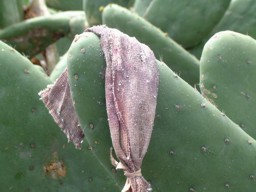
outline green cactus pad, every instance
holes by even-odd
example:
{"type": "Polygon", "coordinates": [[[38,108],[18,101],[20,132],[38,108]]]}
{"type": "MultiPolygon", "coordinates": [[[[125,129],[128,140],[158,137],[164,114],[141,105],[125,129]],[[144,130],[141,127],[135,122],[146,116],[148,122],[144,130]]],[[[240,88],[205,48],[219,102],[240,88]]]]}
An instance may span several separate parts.
{"type": "Polygon", "coordinates": [[[52,82],[39,68],[31,64],[30,61],[21,55],[17,51],[0,41],[0,109],[0,163],[1,167],[0,178],[0,189],[5,192],[9,191],[22,192],[28,191],[39,192],[59,192],[82,191],[120,191],[120,188],[115,179],[116,174],[111,171],[112,166],[105,167],[98,163],[88,143],[84,143],[82,150],[76,150],[72,144],[68,144],[66,138],[53,121],[43,104],[39,99],[38,92],[52,82]]]}
{"type": "Polygon", "coordinates": [[[139,0],[135,0],[134,7],[134,8],[137,14],[138,13],[140,15],[144,15],[144,12],[145,14],[147,8],[151,6],[150,5],[152,2],[152,0],[142,0],[144,1],[139,0]]]}
{"type": "Polygon", "coordinates": [[[0,27],[1,29],[8,26],[19,22],[23,20],[23,2],[20,0],[3,0],[1,1],[0,2],[0,27]]]}
{"type": "Polygon", "coordinates": [[[198,58],[202,57],[201,56],[204,45],[215,33],[222,31],[229,30],[233,31],[247,35],[249,35],[254,38],[256,38],[255,20],[256,14],[255,10],[256,8],[256,1],[252,0],[233,0],[235,1],[231,1],[230,5],[226,11],[224,16],[223,17],[219,22],[213,29],[210,34],[206,37],[204,39],[202,43],[188,51],[193,54],[198,58]]]}
{"type": "Polygon", "coordinates": [[[256,71],[256,60],[255,56],[256,48],[256,41],[249,36],[230,31],[226,31],[224,32],[220,32],[214,35],[206,44],[202,55],[200,69],[200,78],[201,90],[204,96],[214,103],[220,110],[224,112],[235,122],[250,135],[256,138],[256,131],[255,126],[256,120],[255,116],[256,110],[256,90],[255,83],[256,79],[255,75],[256,71]]]}
{"type": "Polygon", "coordinates": [[[172,38],[184,47],[189,48],[194,46],[201,42],[204,37],[208,35],[216,24],[217,24],[224,14],[229,5],[230,0],[208,0],[207,3],[203,0],[195,0],[191,1],[183,0],[156,0],[146,1],[138,0],[135,4],[134,10],[140,14],[144,18],[168,34],[172,38]]]}
{"type": "Polygon", "coordinates": [[[106,6],[109,4],[115,3],[125,7],[130,7],[133,5],[134,1],[135,0],[84,0],[84,5],[83,3],[84,10],[88,19],[88,22],[90,26],[102,24],[102,17],[101,15],[104,8],[106,6]]]}
{"type": "Polygon", "coordinates": [[[83,10],[82,6],[83,4],[83,0],[45,0],[48,7],[58,10],[66,11],[71,10],[83,10]]]}
{"type": "MultiPolygon", "coordinates": [[[[158,66],[160,74],[160,81],[158,101],[154,130],[148,152],[145,157],[142,168],[143,174],[146,178],[150,180],[154,191],[192,191],[222,192],[231,191],[235,192],[240,191],[252,191],[255,189],[256,167],[256,147],[255,140],[248,135],[213,105],[200,95],[201,94],[185,82],[169,69],[165,64],[158,61],[158,66]]],[[[105,60],[100,46],[100,42],[97,36],[91,33],[83,33],[76,38],[70,48],[68,58],[69,80],[71,87],[72,95],[78,115],[86,136],[85,140],[89,143],[95,156],[101,160],[102,165],[107,167],[110,165],[109,154],[109,150],[111,143],[108,125],[105,102],[104,85],[105,60]]]]}
{"type": "Polygon", "coordinates": [[[8,44],[16,48],[20,52],[30,57],[32,57],[44,50],[45,48],[59,39],[69,34],[71,30],[70,25],[71,27],[70,21],[73,21],[72,17],[79,17],[83,16],[84,18],[84,13],[81,11],[74,11],[72,12],[66,12],[60,13],[53,15],[34,18],[24,21],[8,27],[1,31],[0,32],[0,39],[4,41],[8,44]]]}
{"type": "Polygon", "coordinates": [[[56,65],[54,69],[50,75],[51,80],[55,81],[62,73],[66,68],[67,66],[67,54],[64,54],[60,59],[58,63],[56,65]]]}
{"type": "Polygon", "coordinates": [[[131,36],[135,36],[139,41],[148,45],[154,52],[156,57],[161,60],[165,62],[169,67],[179,75],[186,81],[193,86],[199,83],[199,61],[185,50],[181,46],[176,43],[160,30],[136,14],[120,6],[112,4],[106,7],[103,12],[103,23],[110,27],[119,29],[121,31],[131,36]]]}
{"type": "Polygon", "coordinates": [[[255,8],[256,10],[256,1],[252,0],[235,0],[230,3],[230,5],[225,14],[218,24],[213,30],[210,35],[211,36],[217,32],[226,30],[230,30],[244,34],[252,36],[254,38],[256,38],[255,20],[254,19],[256,15],[255,8]]]}

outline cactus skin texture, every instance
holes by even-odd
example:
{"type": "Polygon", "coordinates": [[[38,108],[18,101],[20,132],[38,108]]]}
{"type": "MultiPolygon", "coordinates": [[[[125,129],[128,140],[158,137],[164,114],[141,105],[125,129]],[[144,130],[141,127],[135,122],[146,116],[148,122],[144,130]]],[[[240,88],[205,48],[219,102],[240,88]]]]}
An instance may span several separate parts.
{"type": "Polygon", "coordinates": [[[208,35],[216,24],[217,24],[224,14],[230,3],[230,0],[208,0],[206,4],[204,0],[195,0],[191,1],[183,0],[153,0],[145,2],[141,0],[137,0],[135,4],[134,10],[140,14],[144,18],[150,22],[154,25],[158,27],[163,31],[167,33],[177,42],[186,48],[190,48],[196,45],[201,42],[204,37],[208,35]]]}
{"type": "Polygon", "coordinates": [[[12,46],[17,50],[22,53],[23,53],[29,57],[32,57],[44,50],[45,48],[59,39],[69,34],[71,30],[70,25],[71,27],[70,21],[72,21],[72,18],[77,16],[78,17],[84,16],[84,13],[81,11],[75,11],[73,12],[66,12],[48,16],[44,16],[30,19],[16,24],[8,27],[1,31],[0,32],[0,39],[4,41],[8,44],[12,46]]]}
{"type": "Polygon", "coordinates": [[[85,16],[85,15],[84,11],[82,15],[81,13],[81,16],[79,16],[72,18],[71,19],[69,23],[70,23],[70,32],[66,37],[62,38],[56,42],[57,47],[58,49],[59,55],[62,55],[59,60],[55,67],[50,75],[51,80],[55,81],[67,67],[67,51],[69,48],[75,36],[76,35],[82,33],[89,25],[85,16]]]}
{"type": "Polygon", "coordinates": [[[63,56],[66,53],[70,46],[75,36],[76,35],[82,33],[89,25],[88,23],[84,12],[80,11],[81,15],[75,16],[77,17],[72,17],[69,22],[70,30],[70,31],[67,36],[64,37],[58,40],[56,43],[58,50],[59,55],[63,56]]]}
{"type": "Polygon", "coordinates": [[[201,58],[200,71],[200,78],[201,90],[204,96],[214,103],[216,106],[250,135],[256,138],[256,132],[255,125],[256,121],[255,116],[256,108],[252,106],[256,106],[256,90],[254,82],[255,82],[256,60],[255,56],[256,48],[256,41],[249,36],[230,31],[226,31],[224,32],[220,32],[214,35],[206,44],[201,58]]]}
{"type": "Polygon", "coordinates": [[[134,7],[134,11],[135,9],[136,13],[142,16],[143,16],[146,10],[150,5],[152,2],[152,0],[145,0],[141,1],[139,0],[135,0],[134,7]]]}
{"type": "MultiPolygon", "coordinates": [[[[197,91],[185,82],[174,73],[163,63],[158,61],[158,66],[160,74],[160,83],[158,101],[155,124],[152,137],[149,148],[142,165],[143,175],[150,180],[154,191],[192,191],[223,192],[230,191],[234,192],[241,191],[252,192],[255,188],[256,149],[255,140],[248,135],[226,116],[197,92],[197,91]]],[[[75,107],[86,136],[86,140],[92,148],[95,156],[102,161],[100,163],[106,167],[110,166],[109,153],[109,149],[111,144],[108,126],[105,102],[104,83],[105,61],[100,46],[100,42],[97,36],[91,33],[83,33],[76,38],[70,48],[68,58],[69,80],[71,86],[72,96],[75,103],[75,107]]]]}
{"type": "Polygon", "coordinates": [[[58,63],[56,65],[54,69],[50,75],[51,80],[55,81],[62,73],[66,68],[67,66],[67,54],[64,54],[60,59],[58,63]]]}
{"type": "Polygon", "coordinates": [[[120,191],[121,187],[116,183],[115,178],[118,175],[111,172],[112,166],[104,167],[98,162],[88,144],[84,142],[83,150],[79,151],[74,148],[73,144],[67,144],[67,139],[59,130],[41,101],[39,99],[38,92],[52,82],[39,68],[31,64],[29,60],[21,55],[17,51],[0,41],[0,101],[0,163],[1,167],[0,178],[0,191],[9,191],[22,192],[26,191],[41,192],[59,192],[82,191],[120,191]],[[106,171],[107,167],[110,170],[106,171]]]}
{"type": "Polygon", "coordinates": [[[200,58],[204,47],[204,44],[216,33],[222,31],[229,30],[233,31],[247,35],[249,35],[254,38],[256,38],[255,20],[256,14],[255,10],[256,8],[256,1],[252,0],[235,0],[230,3],[230,5],[225,14],[219,22],[212,30],[210,34],[206,37],[204,39],[201,44],[190,50],[188,51],[190,52],[198,58],[200,58]]]}
{"type": "Polygon", "coordinates": [[[0,2],[0,28],[3,28],[8,26],[19,22],[23,20],[23,2],[19,0],[3,0],[1,1],[0,2]]]}
{"type": "Polygon", "coordinates": [[[255,20],[252,18],[255,18],[256,14],[255,10],[256,8],[256,1],[252,0],[234,0],[236,1],[232,1],[224,16],[223,17],[213,30],[210,35],[210,37],[215,34],[215,33],[220,31],[229,30],[252,36],[254,38],[256,38],[255,20]]]}
{"type": "Polygon", "coordinates": [[[134,4],[134,0],[84,0],[83,7],[85,12],[90,26],[102,24],[102,18],[101,14],[105,6],[109,5],[107,4],[115,3],[125,7],[130,7],[134,4]]]}
{"type": "Polygon", "coordinates": [[[169,67],[179,75],[192,86],[199,83],[199,61],[171,39],[165,34],[160,30],[139,16],[122,7],[117,5],[112,4],[105,7],[105,8],[102,14],[103,19],[103,23],[109,27],[116,28],[125,33],[131,36],[135,36],[139,41],[148,45],[154,52],[156,57],[161,60],[165,62],[169,67]]]}
{"type": "Polygon", "coordinates": [[[82,8],[83,0],[45,0],[48,7],[55,9],[64,11],[73,10],[82,10],[82,8]]]}

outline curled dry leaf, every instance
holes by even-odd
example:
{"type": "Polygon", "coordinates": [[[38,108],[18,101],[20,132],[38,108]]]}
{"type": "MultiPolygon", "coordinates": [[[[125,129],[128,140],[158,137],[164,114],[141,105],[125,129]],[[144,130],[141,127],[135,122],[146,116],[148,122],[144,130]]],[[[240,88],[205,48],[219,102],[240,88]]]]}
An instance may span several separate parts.
{"type": "Polygon", "coordinates": [[[45,105],[48,109],[54,120],[63,131],[66,135],[68,139],[68,141],[72,141],[75,144],[76,148],[81,148],[81,144],[83,140],[84,135],[82,130],[81,130],[79,122],[73,103],[71,96],[70,87],[68,81],[68,73],[67,68],[55,82],[54,84],[49,86],[44,90],[39,93],[39,94],[45,105]]]}
{"type": "Polygon", "coordinates": [[[112,159],[112,163],[119,169],[123,169],[127,178],[126,184],[122,191],[143,192],[150,191],[152,186],[144,179],[141,173],[141,169],[142,161],[148,148],[152,132],[155,115],[158,89],[159,75],[154,54],[146,45],[142,44],[135,39],[128,36],[115,29],[111,29],[104,26],[96,26],[86,30],[95,33],[101,38],[101,46],[103,50],[107,64],[105,76],[105,91],[106,95],[107,113],[113,146],[117,156],[120,161],[119,163],[112,159]]]}
{"type": "MultiPolygon", "coordinates": [[[[151,185],[143,177],[141,171],[142,162],[148,148],[152,132],[155,114],[158,89],[159,75],[154,54],[146,45],[140,43],[134,38],[128,36],[115,29],[111,29],[104,26],[96,26],[86,30],[96,34],[100,37],[101,45],[107,65],[105,75],[105,90],[107,112],[112,142],[116,155],[120,162],[115,161],[111,154],[111,162],[118,169],[124,169],[124,174],[127,178],[126,183],[122,191],[142,192],[151,191],[151,185]]],[[[72,101],[68,79],[68,71],[66,70],[53,85],[39,93],[43,101],[56,122],[61,128],[70,140],[79,148],[84,135],[79,125],[78,119],[72,101]]]]}

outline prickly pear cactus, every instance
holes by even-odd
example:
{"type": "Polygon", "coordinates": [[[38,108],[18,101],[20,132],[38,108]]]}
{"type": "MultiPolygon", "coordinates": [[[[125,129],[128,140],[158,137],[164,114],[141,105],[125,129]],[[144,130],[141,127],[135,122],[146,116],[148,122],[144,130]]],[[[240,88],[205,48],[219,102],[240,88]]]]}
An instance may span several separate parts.
{"type": "Polygon", "coordinates": [[[230,0],[209,0],[207,5],[204,0],[185,1],[183,0],[149,0],[145,1],[141,0],[137,0],[135,4],[134,9],[138,14],[168,34],[172,38],[184,47],[189,48],[194,46],[201,42],[202,39],[210,33],[213,27],[217,24],[224,14],[229,5],[230,0]]]}
{"type": "MultiPolygon", "coordinates": [[[[224,114],[199,94],[195,89],[190,86],[169,69],[165,64],[158,62],[158,67],[160,74],[160,82],[158,102],[155,124],[151,141],[148,152],[143,163],[143,173],[151,182],[154,191],[199,191],[206,190],[210,192],[219,191],[223,192],[227,190],[236,191],[244,190],[249,191],[253,190],[254,186],[253,178],[255,177],[253,171],[256,166],[254,159],[255,155],[252,151],[256,150],[255,141],[243,131],[224,114]],[[246,168],[244,164],[245,159],[247,163],[246,168]]],[[[102,160],[102,164],[106,166],[110,164],[108,157],[110,142],[105,104],[104,91],[104,80],[103,75],[105,67],[104,57],[102,54],[98,37],[90,33],[84,33],[77,38],[71,46],[68,59],[69,71],[69,77],[71,88],[76,110],[85,133],[86,139],[92,147],[95,155],[102,160]]]]}
{"type": "Polygon", "coordinates": [[[212,35],[211,36],[217,32],[226,30],[230,30],[241,33],[250,35],[254,38],[256,38],[256,32],[253,26],[255,14],[256,2],[252,0],[236,0],[231,2],[225,14],[218,24],[215,26],[210,35],[212,35]]]}
{"type": "Polygon", "coordinates": [[[73,1],[67,0],[45,0],[48,7],[49,6],[51,8],[58,10],[66,11],[69,10],[82,10],[83,0],[71,0],[73,1]]]}
{"type": "Polygon", "coordinates": [[[254,127],[256,120],[254,117],[255,111],[255,107],[256,103],[255,99],[256,93],[256,89],[254,85],[255,80],[256,60],[255,56],[256,46],[256,41],[250,37],[245,35],[230,31],[223,32],[220,32],[214,35],[207,43],[204,48],[202,55],[200,67],[200,80],[201,90],[204,96],[206,97],[222,111],[228,116],[250,135],[256,138],[256,131],[254,127]]]}
{"type": "Polygon", "coordinates": [[[0,27],[1,29],[5,27],[19,22],[23,20],[23,10],[22,5],[23,7],[22,1],[18,0],[11,0],[7,1],[0,1],[0,27]]]}
{"type": "Polygon", "coordinates": [[[44,50],[45,48],[59,39],[70,34],[71,30],[72,23],[69,23],[75,19],[71,18],[78,17],[84,17],[84,13],[80,11],[74,11],[70,12],[65,12],[52,15],[33,18],[10,26],[0,31],[0,40],[4,41],[10,45],[15,47],[16,49],[30,57],[32,57],[44,50]]]}
{"type": "Polygon", "coordinates": [[[135,36],[139,41],[144,43],[148,45],[154,52],[156,56],[159,60],[163,61],[174,71],[190,84],[193,86],[199,82],[199,62],[194,56],[190,54],[174,41],[171,39],[164,33],[156,27],[145,20],[136,14],[120,6],[112,4],[104,8],[102,15],[103,23],[110,27],[119,29],[121,31],[131,36],[135,36]]]}
{"type": "MultiPolygon", "coordinates": [[[[255,190],[256,149],[254,123],[255,94],[254,81],[254,64],[255,40],[245,35],[232,32],[219,33],[208,41],[212,35],[220,30],[233,30],[254,36],[253,18],[255,3],[251,0],[211,0],[211,5],[199,0],[188,2],[184,0],[175,1],[139,0],[82,0],[71,1],[63,0],[46,1],[48,6],[57,9],[60,13],[46,7],[43,0],[33,0],[37,5],[44,4],[47,14],[37,18],[27,19],[27,12],[31,1],[27,0],[0,1],[0,39],[7,43],[0,41],[0,161],[1,168],[0,177],[0,191],[37,191],[61,192],[80,191],[90,192],[99,191],[113,192],[126,191],[138,192],[138,187],[131,184],[138,182],[138,177],[145,177],[147,188],[157,192],[173,191],[206,192],[251,192],[255,190]],[[149,145],[139,169],[132,168],[134,156],[125,160],[120,153],[110,154],[110,149],[113,145],[105,94],[107,55],[102,49],[102,37],[89,32],[83,32],[88,26],[102,23],[119,30],[150,47],[158,60],[153,60],[159,72],[159,82],[154,124],[149,145]],[[69,94],[73,108],[79,120],[77,126],[85,136],[80,150],[75,149],[55,123],[37,94],[58,80],[63,71],[68,72],[67,79],[71,90],[69,94]],[[57,45],[53,50],[56,55],[53,65],[48,62],[48,47],[57,45]],[[183,48],[200,55],[204,46],[203,54],[200,61],[183,48]],[[200,93],[195,87],[199,82],[201,86],[200,93]],[[59,11],[76,9],[84,11],[59,11]],[[132,172],[126,172],[131,167],[132,172]]],[[[126,144],[123,136],[114,135],[116,140],[126,144]]],[[[118,48],[127,56],[124,44],[120,43],[118,48]]],[[[131,146],[139,140],[132,139],[126,142],[131,146]]],[[[111,130],[123,133],[123,129],[114,130],[117,124],[111,130]]],[[[143,55],[138,51],[130,56],[143,55]]],[[[56,99],[66,105],[65,100],[56,99]]],[[[139,141],[139,146],[143,145],[144,140],[139,141]]],[[[123,56],[115,61],[122,62],[123,56]]],[[[114,109],[123,114],[123,111],[114,109]]]]}
{"type": "Polygon", "coordinates": [[[109,4],[115,3],[125,7],[130,7],[133,5],[134,1],[135,0],[97,0],[93,1],[89,0],[84,0],[83,7],[85,11],[90,26],[97,25],[101,24],[102,22],[102,18],[101,14],[104,9],[104,7],[108,5],[109,4]]]}
{"type": "Polygon", "coordinates": [[[203,39],[201,43],[190,50],[190,52],[197,56],[199,58],[200,58],[205,43],[216,33],[222,31],[229,30],[233,31],[247,35],[249,35],[254,38],[256,38],[256,32],[254,26],[255,20],[254,20],[256,12],[254,11],[256,7],[256,1],[252,0],[232,0],[230,4],[225,13],[218,23],[214,26],[209,34],[203,39]]]}
{"type": "Polygon", "coordinates": [[[111,166],[103,166],[98,158],[96,158],[90,145],[86,141],[84,144],[84,150],[80,151],[76,150],[73,145],[69,144],[62,134],[60,134],[59,129],[55,124],[40,100],[39,99],[38,92],[52,82],[40,68],[31,64],[30,61],[21,55],[14,49],[1,42],[0,43],[0,68],[0,98],[1,100],[0,105],[1,109],[0,114],[0,165],[1,163],[0,183],[2,191],[51,191],[49,192],[63,191],[67,192],[80,190],[89,191],[101,190],[112,191],[119,191],[118,179],[116,178],[116,174],[111,171],[111,166]],[[99,189],[96,189],[98,185],[99,189]]]}
{"type": "Polygon", "coordinates": [[[68,54],[64,54],[60,59],[58,63],[56,65],[50,76],[50,78],[54,81],[61,75],[66,68],[67,66],[67,58],[68,54]]]}

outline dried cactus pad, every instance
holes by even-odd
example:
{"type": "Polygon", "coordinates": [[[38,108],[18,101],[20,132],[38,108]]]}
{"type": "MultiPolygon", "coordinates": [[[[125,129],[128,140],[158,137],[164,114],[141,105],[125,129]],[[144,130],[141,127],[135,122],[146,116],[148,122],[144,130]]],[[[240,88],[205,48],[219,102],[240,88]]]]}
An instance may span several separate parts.
{"type": "Polygon", "coordinates": [[[149,143],[151,136],[155,116],[158,88],[159,76],[155,57],[152,51],[145,45],[115,29],[111,29],[103,26],[96,26],[86,30],[99,35],[102,49],[104,53],[107,65],[105,75],[105,88],[107,111],[108,118],[112,142],[115,152],[120,162],[112,161],[117,168],[123,169],[127,178],[126,184],[123,191],[127,191],[131,189],[134,192],[143,192],[151,190],[150,184],[141,176],[141,169],[142,161],[148,148],[149,143]]]}
{"type": "MultiPolygon", "coordinates": [[[[112,157],[112,164],[118,169],[123,169],[124,173],[127,178],[126,183],[122,191],[142,192],[151,191],[151,186],[143,177],[141,173],[141,168],[143,159],[148,148],[153,128],[157,99],[159,75],[155,57],[152,51],[146,45],[142,44],[134,38],[128,36],[115,29],[111,29],[104,26],[96,26],[85,30],[94,33],[99,36],[106,63],[105,82],[105,89],[106,105],[109,125],[112,142],[116,155],[120,162],[115,161],[112,157]]],[[[73,103],[68,80],[68,71],[66,70],[53,85],[42,91],[40,95],[43,101],[57,123],[68,137],[79,148],[83,137],[83,132],[80,127],[73,103]]],[[[74,40],[79,42],[79,37],[74,40]]]]}
{"type": "Polygon", "coordinates": [[[68,139],[68,141],[72,141],[75,144],[76,148],[80,148],[83,140],[84,135],[82,130],[81,130],[78,118],[74,108],[71,96],[70,87],[68,81],[68,73],[67,68],[54,83],[54,84],[49,86],[45,89],[43,91],[39,92],[39,94],[43,101],[45,105],[48,109],[54,120],[63,131],[66,135],[68,139]]]}

